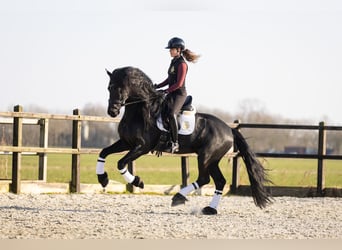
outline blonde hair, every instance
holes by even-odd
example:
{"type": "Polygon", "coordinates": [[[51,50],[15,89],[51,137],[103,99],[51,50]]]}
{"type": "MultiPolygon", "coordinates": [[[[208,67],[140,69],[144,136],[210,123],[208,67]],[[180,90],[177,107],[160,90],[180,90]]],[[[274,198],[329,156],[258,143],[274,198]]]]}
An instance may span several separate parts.
{"type": "Polygon", "coordinates": [[[198,55],[188,49],[186,49],[182,51],[182,53],[186,60],[190,62],[196,63],[198,60],[200,56],[201,55],[198,55]]]}

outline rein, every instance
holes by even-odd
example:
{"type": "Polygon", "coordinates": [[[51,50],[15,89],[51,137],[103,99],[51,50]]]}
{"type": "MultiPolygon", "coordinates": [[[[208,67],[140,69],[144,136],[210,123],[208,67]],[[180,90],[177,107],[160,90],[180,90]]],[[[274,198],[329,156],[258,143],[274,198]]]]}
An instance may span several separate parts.
{"type": "MultiPolygon", "coordinates": [[[[153,100],[159,98],[157,95],[156,97],[145,99],[138,100],[125,103],[121,104],[120,102],[121,106],[128,106],[134,104],[145,102],[153,100]]],[[[114,84],[110,84],[108,88],[109,91],[113,85],[114,84]]],[[[163,98],[165,99],[165,95],[163,98]]]]}
{"type": "Polygon", "coordinates": [[[128,102],[121,105],[123,106],[128,106],[134,104],[145,102],[149,101],[160,98],[157,96],[155,97],[154,97],[146,99],[142,99],[134,101],[128,102]]]}
{"type": "Polygon", "coordinates": [[[149,99],[143,99],[141,100],[133,101],[122,104],[122,106],[128,106],[133,104],[145,102],[151,100],[149,99]]]}

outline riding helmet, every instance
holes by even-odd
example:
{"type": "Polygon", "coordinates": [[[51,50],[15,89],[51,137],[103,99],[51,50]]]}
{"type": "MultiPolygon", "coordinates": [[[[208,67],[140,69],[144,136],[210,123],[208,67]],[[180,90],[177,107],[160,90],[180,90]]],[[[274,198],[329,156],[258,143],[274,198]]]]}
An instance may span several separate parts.
{"type": "Polygon", "coordinates": [[[170,39],[166,48],[166,49],[175,48],[180,48],[182,50],[186,49],[185,48],[185,43],[183,39],[177,37],[173,37],[175,38],[170,39]]]}

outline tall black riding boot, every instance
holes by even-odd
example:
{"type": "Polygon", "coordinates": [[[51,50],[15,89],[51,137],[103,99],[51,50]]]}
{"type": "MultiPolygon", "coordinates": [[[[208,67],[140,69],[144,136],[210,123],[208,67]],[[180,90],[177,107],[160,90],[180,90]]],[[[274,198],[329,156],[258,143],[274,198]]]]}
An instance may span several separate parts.
{"type": "Polygon", "coordinates": [[[170,115],[169,118],[169,124],[171,137],[172,143],[171,149],[171,153],[177,152],[179,151],[178,136],[178,126],[177,122],[176,115],[170,115]]]}

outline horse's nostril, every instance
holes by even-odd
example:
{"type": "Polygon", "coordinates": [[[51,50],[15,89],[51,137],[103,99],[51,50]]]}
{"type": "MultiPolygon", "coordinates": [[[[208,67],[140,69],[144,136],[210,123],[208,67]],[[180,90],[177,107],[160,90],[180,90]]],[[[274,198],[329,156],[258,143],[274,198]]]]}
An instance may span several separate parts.
{"type": "Polygon", "coordinates": [[[115,107],[108,107],[107,113],[112,117],[116,117],[119,113],[119,109],[115,107]]]}

